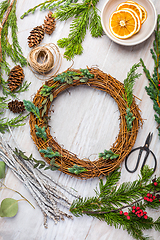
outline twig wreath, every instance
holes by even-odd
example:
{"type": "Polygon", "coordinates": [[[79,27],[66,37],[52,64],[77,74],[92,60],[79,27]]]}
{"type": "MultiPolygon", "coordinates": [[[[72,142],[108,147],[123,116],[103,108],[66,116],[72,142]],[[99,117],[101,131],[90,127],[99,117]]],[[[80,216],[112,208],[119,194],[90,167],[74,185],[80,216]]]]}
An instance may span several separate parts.
{"type": "MultiPolygon", "coordinates": [[[[72,176],[87,179],[107,174],[115,170],[130,152],[135,142],[139,128],[142,123],[142,119],[140,115],[140,111],[135,101],[135,97],[133,96],[131,86],[133,87],[133,83],[135,78],[139,77],[140,74],[135,74],[135,71],[139,64],[133,66],[124,84],[107,74],[96,68],[78,69],[80,70],[71,69],[55,76],[52,80],[46,81],[44,85],[40,88],[34,98],[33,103],[29,101],[24,100],[24,103],[27,110],[31,112],[30,117],[31,136],[37,147],[41,155],[49,165],[50,170],[58,169],[63,172],[72,176]],[[104,153],[100,153],[98,159],[94,161],[80,159],[73,153],[61,147],[51,135],[48,123],[49,118],[48,114],[51,104],[58,95],[71,87],[79,86],[80,85],[87,85],[91,87],[108,93],[116,102],[118,106],[120,114],[120,130],[115,142],[109,150],[104,150],[104,153]]],[[[41,166],[43,168],[43,160],[41,166]]],[[[38,166],[38,161],[36,166],[38,166]]]]}

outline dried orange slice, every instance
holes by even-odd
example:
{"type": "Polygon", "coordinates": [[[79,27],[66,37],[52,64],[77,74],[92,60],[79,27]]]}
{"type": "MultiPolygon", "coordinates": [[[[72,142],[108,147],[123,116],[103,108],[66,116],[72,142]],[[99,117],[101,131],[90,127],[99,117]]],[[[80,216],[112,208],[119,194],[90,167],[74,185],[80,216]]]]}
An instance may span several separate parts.
{"type": "Polygon", "coordinates": [[[141,21],[142,21],[142,10],[141,9],[137,4],[133,3],[125,2],[123,2],[119,4],[117,8],[117,10],[122,10],[120,9],[128,8],[134,10],[138,15],[141,21]]]}
{"type": "Polygon", "coordinates": [[[139,17],[137,13],[133,10],[128,8],[127,9],[123,8],[126,10],[127,10],[133,13],[136,18],[137,22],[137,28],[135,34],[139,32],[141,28],[141,22],[139,17]]]}
{"type": "Polygon", "coordinates": [[[141,24],[143,24],[147,18],[147,12],[145,8],[139,4],[133,1],[127,1],[125,2],[137,4],[140,8],[142,12],[142,17],[141,24]]]}
{"type": "Polygon", "coordinates": [[[136,32],[137,28],[137,21],[135,16],[132,12],[125,9],[121,9],[123,10],[119,10],[112,13],[110,17],[109,25],[111,33],[116,37],[122,39],[126,39],[132,36],[136,32]]]}

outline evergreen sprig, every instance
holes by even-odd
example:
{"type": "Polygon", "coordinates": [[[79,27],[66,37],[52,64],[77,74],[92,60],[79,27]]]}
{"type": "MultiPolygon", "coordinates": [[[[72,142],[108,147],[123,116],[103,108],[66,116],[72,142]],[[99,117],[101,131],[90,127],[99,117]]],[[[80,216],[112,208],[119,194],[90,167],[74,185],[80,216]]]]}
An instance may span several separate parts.
{"type": "Polygon", "coordinates": [[[157,20],[157,27],[155,33],[155,38],[153,42],[153,49],[150,50],[152,57],[154,61],[154,68],[152,76],[149,71],[145,65],[142,59],[140,59],[143,69],[144,72],[149,82],[149,86],[148,87],[146,86],[145,88],[147,93],[153,101],[153,109],[154,109],[156,113],[155,116],[154,114],[155,120],[158,124],[158,135],[160,139],[160,74],[159,70],[160,64],[160,15],[158,15],[157,20]]]}
{"type": "Polygon", "coordinates": [[[140,66],[140,63],[136,64],[134,64],[130,70],[127,75],[127,78],[124,80],[124,84],[125,94],[124,98],[127,102],[127,106],[130,107],[133,101],[133,87],[136,79],[137,79],[143,74],[140,74],[136,73],[137,68],[140,66]]]}
{"type": "Polygon", "coordinates": [[[34,14],[34,13],[39,7],[40,11],[48,9],[49,10],[55,9],[56,8],[62,5],[62,3],[65,7],[66,6],[72,3],[73,1],[74,3],[78,1],[79,0],[58,0],[60,1],[56,0],[46,0],[48,1],[43,1],[45,2],[41,3],[30,9],[21,16],[21,20],[22,19],[30,13],[34,14]]]}
{"type": "MultiPolygon", "coordinates": [[[[9,131],[9,128],[7,127],[15,127],[22,126],[26,123],[22,123],[23,120],[26,119],[27,115],[26,116],[22,116],[22,114],[20,114],[14,118],[10,119],[8,119],[0,117],[0,132],[2,133],[6,133],[4,132],[9,131]]],[[[8,108],[8,102],[6,98],[7,97],[0,97],[0,115],[3,115],[4,114],[4,110],[8,108]]]]}
{"type": "MultiPolygon", "coordinates": [[[[20,63],[22,67],[28,64],[27,63],[27,62],[23,55],[22,50],[19,44],[17,34],[18,29],[17,25],[16,8],[16,0],[11,1],[6,0],[0,3],[0,20],[1,24],[0,31],[0,84],[3,90],[3,94],[6,95],[11,95],[15,98],[15,94],[11,92],[7,85],[7,81],[3,79],[2,75],[4,72],[8,75],[10,71],[9,65],[6,60],[7,57],[10,57],[11,59],[15,64],[20,63]],[[12,36],[11,44],[8,40],[8,33],[9,27],[11,30],[11,38],[12,36]]],[[[20,92],[24,91],[28,89],[29,84],[25,83],[24,86],[19,89],[18,92],[20,92]]]]}
{"type": "Polygon", "coordinates": [[[15,148],[14,152],[16,155],[24,160],[33,162],[34,163],[33,167],[34,165],[34,168],[38,168],[40,169],[44,168],[44,170],[51,169],[53,171],[58,169],[59,167],[58,165],[54,163],[54,166],[51,161],[50,165],[46,164],[46,162],[42,160],[38,160],[33,157],[32,154],[28,157],[24,154],[26,153],[22,151],[16,148],[15,148]]]}
{"type": "Polygon", "coordinates": [[[21,18],[23,18],[30,13],[34,13],[37,8],[40,8],[40,10],[50,9],[55,9],[55,14],[54,12],[53,16],[61,21],[65,21],[69,19],[70,18],[74,18],[70,26],[70,32],[67,38],[63,38],[57,41],[58,45],[62,48],[66,48],[66,50],[64,54],[66,58],[70,60],[76,55],[81,55],[83,51],[82,43],[85,37],[87,29],[89,29],[92,36],[93,37],[98,37],[102,36],[103,32],[100,17],[98,14],[98,10],[99,11],[96,7],[98,0],[85,0],[81,3],[77,3],[77,0],[61,0],[57,1],[49,0],[51,1],[46,1],[30,9],[21,16],[21,18]]]}
{"type": "Polygon", "coordinates": [[[133,101],[133,89],[135,82],[135,80],[139,78],[142,74],[136,73],[137,68],[140,66],[140,63],[136,64],[134,64],[131,68],[129,72],[127,73],[127,77],[124,81],[124,85],[125,93],[123,97],[126,102],[126,114],[125,118],[126,118],[127,131],[130,131],[132,128],[132,124],[135,118],[136,117],[132,115],[134,114],[132,113],[130,108],[133,101]]]}
{"type": "Polygon", "coordinates": [[[70,25],[70,32],[68,36],[68,38],[64,38],[60,39],[57,43],[59,47],[63,48],[67,48],[64,54],[68,60],[72,58],[76,55],[80,55],[84,52],[83,51],[82,43],[85,37],[87,29],[89,29],[91,33],[92,37],[101,37],[103,32],[101,23],[100,18],[98,14],[98,10],[96,7],[97,2],[98,4],[98,0],[86,0],[82,3],[71,4],[66,7],[63,6],[58,8],[54,16],[58,19],[62,21],[65,21],[71,17],[74,17],[74,19],[70,25]]]}
{"type": "Polygon", "coordinates": [[[121,175],[118,169],[111,173],[106,178],[105,184],[101,178],[99,185],[99,190],[95,190],[97,196],[88,198],[81,198],[73,201],[70,211],[77,217],[84,215],[84,214],[95,217],[106,222],[107,224],[116,228],[122,228],[128,232],[132,237],[138,240],[142,240],[151,239],[148,237],[143,235],[143,230],[148,229],[154,228],[155,230],[160,231],[160,217],[155,221],[147,215],[146,208],[156,208],[160,207],[160,178],[156,178],[152,179],[153,170],[148,168],[146,165],[141,171],[141,175],[138,180],[131,182],[122,183],[118,188],[117,184],[121,175]],[[146,201],[147,195],[150,196],[149,200],[146,201]],[[151,196],[154,198],[150,201],[151,196]],[[142,213],[141,215],[138,213],[142,213]]]}

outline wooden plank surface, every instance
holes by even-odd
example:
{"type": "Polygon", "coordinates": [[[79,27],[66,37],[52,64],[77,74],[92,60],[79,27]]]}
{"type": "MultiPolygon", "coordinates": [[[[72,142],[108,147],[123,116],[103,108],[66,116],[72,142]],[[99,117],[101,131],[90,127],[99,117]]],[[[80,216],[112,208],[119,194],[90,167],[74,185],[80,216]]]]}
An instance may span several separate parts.
{"type": "MultiPolygon", "coordinates": [[[[91,160],[95,159],[98,153],[110,148],[119,132],[119,112],[116,104],[112,98],[104,93],[85,86],[72,89],[60,95],[54,102],[52,107],[54,111],[51,114],[51,133],[63,147],[73,152],[82,158],[91,156],[91,160]]],[[[0,218],[0,240],[101,240],[133,240],[126,231],[109,226],[105,223],[87,216],[70,220],[66,219],[55,225],[52,220],[48,220],[48,230],[43,227],[43,217],[39,208],[29,192],[19,180],[18,180],[9,169],[5,181],[7,186],[19,191],[23,195],[36,207],[35,210],[28,204],[23,201],[19,204],[19,210],[17,215],[13,218],[0,218]]],[[[153,69],[153,61],[151,57],[150,50],[154,38],[153,34],[149,39],[143,43],[133,47],[127,47],[121,46],[111,41],[106,35],[97,39],[93,39],[88,32],[83,44],[84,50],[83,55],[74,57],[74,68],[81,68],[97,66],[103,71],[108,73],[122,82],[126,78],[126,74],[134,63],[138,63],[141,56],[151,73],[153,69]]],[[[160,141],[158,138],[157,126],[154,120],[154,112],[151,101],[145,91],[145,86],[149,84],[141,68],[139,69],[142,75],[136,82],[134,89],[134,93],[141,101],[137,100],[144,122],[143,128],[139,130],[135,146],[139,146],[144,144],[145,139],[149,132],[153,132],[153,138],[150,147],[158,158],[158,164],[156,174],[160,176],[160,167],[159,163],[160,149],[160,141]]],[[[19,31],[18,38],[25,57],[27,57],[30,51],[27,42],[27,38],[31,30],[35,27],[42,24],[47,11],[37,11],[22,20],[19,17],[30,8],[43,1],[37,0],[31,1],[17,0],[17,14],[19,31]]],[[[76,189],[81,196],[94,196],[94,190],[98,185],[98,179],[84,180],[77,179],[56,171],[55,172],[47,171],[50,176],[66,186],[76,189]]],[[[12,130],[16,144],[9,134],[5,134],[6,140],[13,146],[18,145],[18,147],[28,155],[32,153],[35,158],[40,159],[41,158],[30,136],[28,118],[25,126],[12,130]]],[[[43,82],[37,79],[27,66],[24,68],[25,80],[32,83],[28,91],[24,93],[20,94],[20,99],[32,100],[37,91],[41,86],[43,82]]],[[[55,32],[50,36],[45,36],[43,43],[56,43],[58,39],[68,36],[70,19],[66,22],[57,21],[55,32]]],[[[137,179],[140,169],[136,173],[132,174],[128,173],[122,162],[121,167],[122,175],[121,182],[130,181],[137,179]]],[[[8,190],[2,190],[0,193],[0,201],[7,197],[20,198],[17,194],[8,190]]],[[[60,71],[61,72],[67,69],[71,63],[63,59],[60,71]]],[[[153,236],[154,239],[159,239],[159,233],[153,230],[145,233],[153,236]]],[[[160,0],[152,0],[157,10],[158,14],[160,10],[160,0]]],[[[101,0],[97,7],[101,10],[106,0],[101,0]]],[[[159,215],[158,211],[151,211],[152,216],[156,219],[159,215]]],[[[13,117],[13,114],[6,110],[6,116],[13,117]]],[[[147,162],[152,166],[152,158],[147,162]]],[[[64,49],[60,49],[60,53],[64,54],[64,49]]],[[[14,66],[9,60],[11,67],[14,66]]]]}

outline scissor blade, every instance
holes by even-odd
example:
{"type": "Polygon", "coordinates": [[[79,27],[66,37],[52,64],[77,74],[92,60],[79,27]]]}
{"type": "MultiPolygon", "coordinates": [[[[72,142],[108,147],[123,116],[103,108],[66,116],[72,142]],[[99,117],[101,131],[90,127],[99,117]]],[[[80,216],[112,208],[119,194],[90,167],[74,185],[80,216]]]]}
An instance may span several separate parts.
{"type": "Polygon", "coordinates": [[[150,144],[152,139],[153,133],[150,132],[147,137],[145,143],[145,145],[143,145],[149,147],[150,144]]]}

